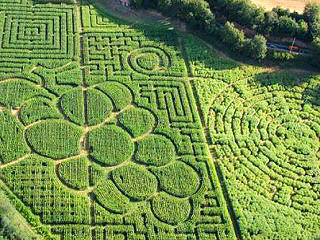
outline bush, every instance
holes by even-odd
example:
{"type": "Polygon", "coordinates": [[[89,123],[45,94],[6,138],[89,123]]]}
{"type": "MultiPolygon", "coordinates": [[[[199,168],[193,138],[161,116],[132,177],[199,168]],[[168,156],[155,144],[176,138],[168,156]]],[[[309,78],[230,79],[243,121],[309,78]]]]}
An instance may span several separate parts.
{"type": "Polygon", "coordinates": [[[279,19],[278,25],[277,25],[275,30],[277,35],[282,35],[284,34],[288,36],[292,37],[296,36],[297,33],[299,28],[299,24],[293,19],[291,17],[285,16],[280,16],[279,19]]]}
{"type": "Polygon", "coordinates": [[[309,26],[309,31],[312,35],[315,40],[316,37],[320,37],[320,6],[319,4],[308,2],[310,3],[306,4],[304,11],[304,17],[308,20],[309,26]]]}
{"type": "Polygon", "coordinates": [[[208,2],[201,0],[158,0],[158,9],[163,12],[179,18],[190,23],[194,27],[199,27],[206,30],[209,34],[214,30],[215,22],[215,17],[211,11],[208,2]]]}
{"type": "Polygon", "coordinates": [[[263,59],[266,57],[267,49],[267,41],[264,36],[260,35],[255,35],[254,38],[247,41],[246,48],[248,52],[248,56],[249,56],[255,59],[263,59]]]}
{"type": "Polygon", "coordinates": [[[291,53],[287,52],[283,52],[271,51],[272,52],[268,53],[268,57],[272,59],[279,60],[287,60],[294,59],[295,57],[295,55],[291,53]]]}
{"type": "Polygon", "coordinates": [[[312,65],[318,68],[320,68],[320,37],[316,37],[313,41],[312,43],[316,50],[316,57],[313,57],[311,62],[312,65]]]}
{"type": "Polygon", "coordinates": [[[33,0],[34,3],[38,3],[42,4],[51,3],[55,4],[59,3],[72,4],[73,4],[77,1],[73,0],[33,0]]]}

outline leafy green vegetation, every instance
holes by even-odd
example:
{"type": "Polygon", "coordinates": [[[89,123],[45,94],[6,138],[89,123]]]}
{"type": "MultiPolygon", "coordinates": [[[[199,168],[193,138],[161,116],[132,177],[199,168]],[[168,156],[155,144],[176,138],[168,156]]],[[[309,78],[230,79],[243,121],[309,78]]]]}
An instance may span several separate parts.
{"type": "Polygon", "coordinates": [[[87,94],[87,118],[88,124],[89,126],[98,124],[102,122],[109,117],[111,113],[113,108],[111,100],[105,95],[99,91],[92,89],[88,89],[87,94]]]}
{"type": "Polygon", "coordinates": [[[191,210],[188,200],[184,199],[175,198],[170,196],[165,193],[161,193],[153,199],[152,204],[152,209],[154,213],[160,220],[169,224],[177,224],[187,220],[191,210]]]}
{"type": "Polygon", "coordinates": [[[138,142],[138,148],[137,152],[135,156],[135,160],[138,162],[149,165],[160,166],[164,165],[169,162],[173,160],[175,156],[175,150],[174,146],[171,141],[167,138],[163,136],[159,135],[151,135],[146,138],[138,142]]]}
{"type": "Polygon", "coordinates": [[[90,149],[90,156],[94,158],[97,162],[107,166],[112,166],[117,165],[123,162],[130,160],[133,153],[133,144],[130,135],[122,129],[115,126],[109,125],[111,126],[104,126],[100,128],[94,130],[89,133],[89,142],[91,146],[90,149]]]}
{"type": "MultiPolygon", "coordinates": [[[[222,172],[235,213],[241,236],[245,239],[266,238],[275,239],[308,239],[319,235],[318,229],[319,223],[317,197],[319,193],[317,189],[312,186],[318,178],[318,166],[319,122],[318,118],[319,112],[318,96],[319,76],[306,73],[293,73],[281,71],[272,73],[257,69],[253,71],[248,67],[243,66],[228,71],[234,75],[225,75],[225,70],[215,70],[204,67],[204,71],[208,71],[213,77],[198,79],[195,83],[201,106],[204,111],[205,124],[209,131],[210,148],[222,172]]],[[[194,67],[198,66],[195,62],[194,67]]]]}
{"type": "Polygon", "coordinates": [[[160,168],[155,168],[151,170],[159,179],[161,189],[166,192],[174,196],[181,197],[185,197],[195,194],[200,184],[200,180],[197,174],[191,167],[186,164],[182,162],[173,162],[172,164],[164,166],[160,168]]]}
{"type": "MultiPolygon", "coordinates": [[[[249,66],[226,58],[221,52],[208,48],[204,42],[187,34],[179,34],[172,30],[129,24],[101,13],[91,4],[35,4],[26,0],[0,1],[0,91],[0,186],[33,229],[45,239],[96,240],[109,239],[219,239],[223,240],[248,239],[313,239],[319,236],[319,141],[320,131],[319,76],[305,71],[286,72],[278,69],[249,66]]],[[[204,1],[188,1],[189,10],[184,0],[174,6],[182,6],[180,14],[187,18],[186,11],[197,13],[188,17],[197,26],[209,28],[215,22],[204,1]]],[[[252,56],[265,53],[256,49],[264,45],[258,36],[248,42],[240,33],[233,35],[252,56]]]]}
{"type": "Polygon", "coordinates": [[[34,151],[41,155],[57,159],[69,157],[79,154],[80,150],[80,146],[79,142],[81,137],[83,133],[83,130],[66,121],[62,120],[49,120],[37,123],[26,130],[26,138],[28,142],[34,151]]]}
{"type": "Polygon", "coordinates": [[[63,95],[60,99],[60,106],[64,115],[65,116],[72,122],[77,124],[81,126],[84,125],[85,120],[84,113],[84,103],[83,92],[81,88],[77,88],[63,95]]]}
{"type": "Polygon", "coordinates": [[[72,188],[79,190],[81,190],[87,188],[88,186],[89,181],[88,176],[88,159],[85,157],[79,157],[81,158],[67,160],[59,164],[59,176],[63,182],[64,183],[72,188]]]}
{"type": "Polygon", "coordinates": [[[98,203],[100,203],[104,208],[116,213],[123,213],[127,211],[128,211],[130,205],[128,205],[129,203],[129,199],[122,194],[119,190],[113,183],[111,180],[101,181],[99,188],[98,186],[94,192],[93,192],[98,203]]]}
{"type": "Polygon", "coordinates": [[[109,83],[101,84],[98,87],[96,87],[110,97],[113,101],[114,106],[116,111],[119,111],[129,105],[132,101],[132,97],[131,93],[129,89],[123,85],[117,82],[107,82],[109,83]]]}
{"type": "Polygon", "coordinates": [[[157,181],[156,177],[141,166],[132,164],[125,166],[121,167],[112,172],[112,178],[118,188],[127,196],[135,200],[143,200],[151,196],[156,191],[157,187],[157,181]]]}
{"type": "Polygon", "coordinates": [[[1,207],[0,205],[0,222],[1,220],[0,229],[0,239],[4,240],[13,239],[29,240],[30,239],[41,239],[41,236],[37,235],[26,221],[11,203],[9,198],[7,197],[5,192],[2,189],[0,192],[1,207]]]}
{"type": "Polygon", "coordinates": [[[36,155],[32,155],[27,158],[14,165],[9,166],[5,169],[1,169],[1,175],[3,180],[8,187],[13,190],[14,194],[35,214],[39,216],[42,223],[53,224],[57,222],[61,224],[72,222],[75,223],[88,223],[89,219],[89,206],[88,197],[74,194],[66,189],[57,179],[55,171],[55,166],[52,160],[47,158],[36,155]]]}
{"type": "Polygon", "coordinates": [[[55,107],[53,103],[47,99],[43,98],[34,98],[32,99],[31,99],[21,106],[19,117],[24,125],[29,125],[33,123],[41,120],[54,119],[59,119],[63,117],[55,107]]]}
{"type": "Polygon", "coordinates": [[[48,92],[32,83],[23,81],[16,79],[9,81],[4,82],[0,82],[0,93],[1,91],[0,100],[0,104],[7,106],[16,107],[20,107],[24,101],[25,101],[39,95],[46,97],[50,96],[48,92]]]}
{"type": "Polygon", "coordinates": [[[14,116],[12,116],[8,111],[0,112],[0,130],[1,128],[0,135],[0,163],[7,163],[15,160],[21,157],[30,152],[30,151],[26,143],[23,139],[23,129],[22,125],[18,122],[14,116]]]}
{"type": "Polygon", "coordinates": [[[137,137],[141,135],[145,134],[152,130],[156,123],[156,121],[153,115],[149,111],[142,109],[136,108],[132,108],[134,109],[129,109],[123,112],[119,115],[119,121],[122,125],[126,127],[129,133],[133,135],[133,137],[137,137]]]}

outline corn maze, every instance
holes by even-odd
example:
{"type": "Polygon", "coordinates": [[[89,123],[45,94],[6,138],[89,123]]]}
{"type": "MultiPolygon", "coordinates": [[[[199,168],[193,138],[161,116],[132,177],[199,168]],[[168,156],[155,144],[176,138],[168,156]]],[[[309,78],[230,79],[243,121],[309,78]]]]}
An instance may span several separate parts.
{"type": "Polygon", "coordinates": [[[210,150],[224,176],[238,221],[243,239],[254,239],[258,237],[265,239],[315,239],[319,238],[320,182],[320,111],[319,92],[320,80],[319,75],[294,74],[289,72],[266,73],[259,69],[244,68],[234,63],[229,63],[230,67],[226,68],[219,66],[219,60],[205,60],[212,63],[206,66],[199,60],[204,49],[199,42],[189,39],[186,45],[194,76],[199,77],[195,84],[207,132],[210,150]],[[214,70],[207,66],[216,66],[214,70]]]}
{"type": "Polygon", "coordinates": [[[91,5],[37,4],[26,1],[11,1],[7,3],[0,2],[0,101],[0,171],[3,189],[12,194],[15,201],[21,207],[26,218],[34,219],[33,227],[47,239],[115,240],[126,239],[148,240],[153,239],[235,239],[235,234],[219,182],[212,164],[190,84],[186,79],[187,69],[181,51],[178,35],[172,31],[144,28],[134,28],[102,16],[91,5]]]}
{"type": "Polygon", "coordinates": [[[0,185],[36,232],[46,239],[65,240],[172,240],[290,239],[313,239],[319,236],[320,216],[320,142],[319,76],[312,77],[264,73],[262,69],[242,67],[237,63],[213,57],[193,38],[184,39],[174,31],[143,26],[134,26],[103,15],[90,4],[66,2],[71,4],[37,4],[30,0],[0,1],[0,185]],[[292,223],[291,230],[278,224],[287,221],[292,223]],[[267,224],[263,229],[259,224],[267,224]]]}

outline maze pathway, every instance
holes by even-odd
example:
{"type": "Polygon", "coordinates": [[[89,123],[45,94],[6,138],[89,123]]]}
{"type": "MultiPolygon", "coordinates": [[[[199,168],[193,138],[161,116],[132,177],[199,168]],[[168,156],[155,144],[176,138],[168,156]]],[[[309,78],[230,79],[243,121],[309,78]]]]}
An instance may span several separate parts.
{"type": "Polygon", "coordinates": [[[132,27],[103,16],[90,5],[77,6],[67,5],[31,5],[22,0],[4,4],[0,0],[0,56],[3,60],[0,65],[0,171],[3,188],[11,191],[34,216],[38,216],[42,225],[50,228],[39,228],[49,236],[58,239],[90,239],[95,240],[114,239],[186,239],[235,239],[235,233],[209,151],[200,120],[177,35],[169,31],[132,27]]]}
{"type": "Polygon", "coordinates": [[[223,178],[222,186],[228,189],[226,199],[230,198],[234,211],[234,216],[237,220],[242,239],[317,239],[320,233],[319,228],[320,221],[319,214],[319,188],[320,178],[319,163],[320,123],[319,92],[320,80],[319,75],[307,72],[268,69],[250,66],[244,66],[236,62],[220,58],[215,52],[205,54],[209,49],[200,41],[193,38],[185,39],[185,45],[194,78],[192,82],[200,105],[203,123],[211,152],[218,170],[223,178]]]}

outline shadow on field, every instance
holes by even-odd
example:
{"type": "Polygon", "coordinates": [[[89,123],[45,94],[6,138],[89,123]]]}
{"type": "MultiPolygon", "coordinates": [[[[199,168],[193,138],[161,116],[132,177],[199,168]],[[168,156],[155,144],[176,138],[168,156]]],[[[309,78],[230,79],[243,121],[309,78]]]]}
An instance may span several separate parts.
{"type": "MultiPolygon", "coordinates": [[[[117,3],[116,0],[105,1],[101,0],[92,1],[97,13],[97,17],[107,18],[119,25],[128,26],[132,29],[142,32],[148,40],[159,42],[167,46],[173,47],[180,52],[180,44],[177,40],[181,37],[183,44],[183,51],[188,54],[188,63],[197,62],[203,67],[214,71],[219,70],[230,70],[240,66],[241,64],[229,58],[221,52],[215,49],[209,44],[199,38],[194,37],[190,38],[186,32],[186,27],[184,23],[161,15],[160,13],[143,10],[131,10],[130,8],[124,7],[117,3]]],[[[90,5],[88,0],[81,0],[81,6],[90,5]]],[[[184,53],[182,53],[181,59],[183,57],[184,53]]]]}

